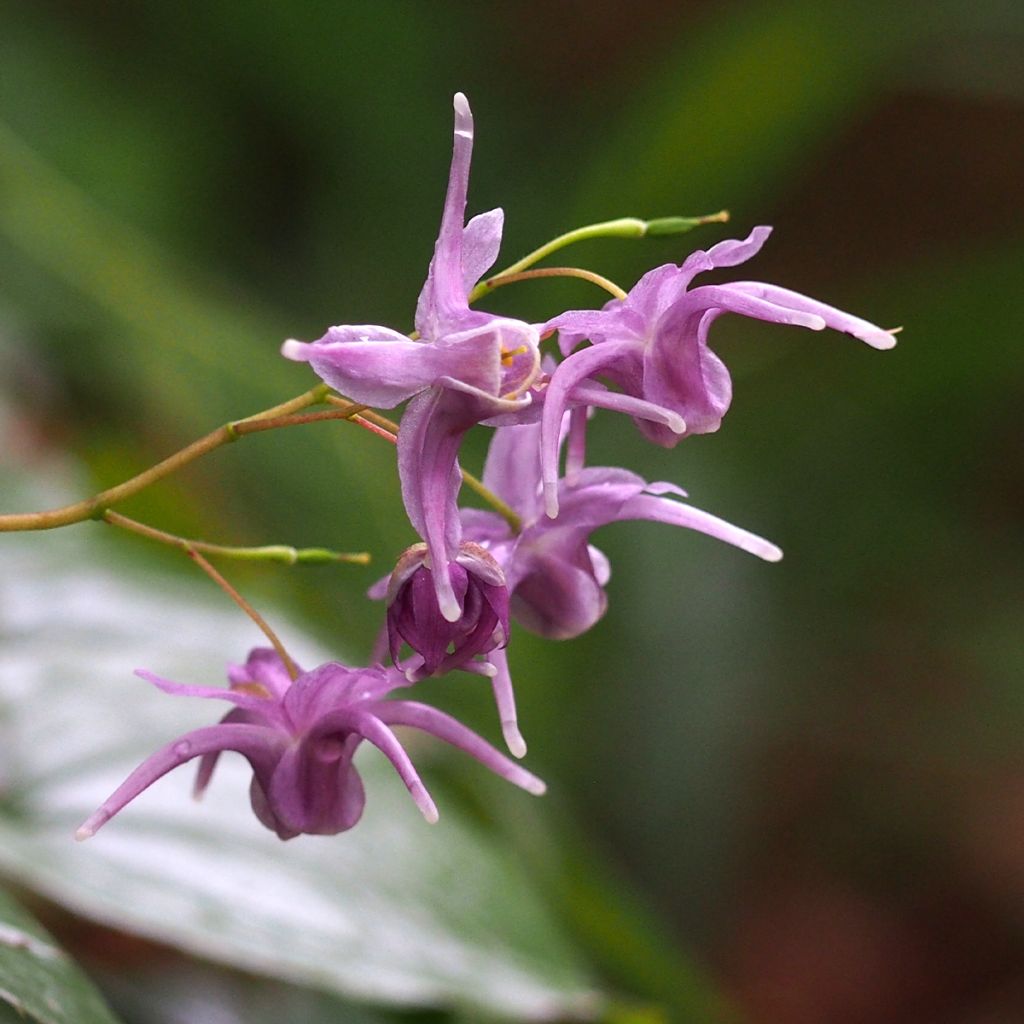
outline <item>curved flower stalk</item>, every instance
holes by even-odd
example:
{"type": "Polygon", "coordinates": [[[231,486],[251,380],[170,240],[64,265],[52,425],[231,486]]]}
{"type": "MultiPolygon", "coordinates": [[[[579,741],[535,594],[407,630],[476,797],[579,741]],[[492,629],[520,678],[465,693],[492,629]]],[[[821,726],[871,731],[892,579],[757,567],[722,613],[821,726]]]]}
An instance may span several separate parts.
{"type": "Polygon", "coordinates": [[[140,670],[139,675],[171,695],[224,699],[235,706],[215,725],[194,730],[165,746],[140,765],[76,833],[76,838],[87,839],[162,775],[194,758],[200,758],[195,794],[205,791],[221,752],[236,751],[248,760],[254,772],[249,797],[258,820],[284,840],[303,834],[333,835],[355,826],[365,806],[365,790],[352,758],[363,740],[377,747],[394,766],[426,821],[437,822],[437,808],[391,727],[399,724],[421,730],[459,748],[508,781],[538,796],[545,791],[544,783],[448,715],[417,702],[383,699],[394,689],[408,684],[397,670],[380,667],[351,668],[335,663],[324,664],[291,680],[281,659],[271,649],[254,649],[244,666],[229,667],[229,689],[178,684],[140,670]]]}
{"type": "Polygon", "coordinates": [[[555,521],[544,516],[538,442],[541,424],[500,427],[491,442],[483,482],[521,515],[525,528],[515,536],[501,517],[485,510],[467,509],[462,512],[465,535],[489,551],[506,572],[512,617],[532,632],[553,639],[570,639],[588,630],[604,615],[608,603],[604,588],[611,574],[607,558],[588,542],[591,533],[599,527],[622,520],[649,520],[692,529],[727,542],[768,561],[780,560],[782,550],[766,540],[668,495],[685,496],[685,492],[668,482],[648,483],[636,474],[621,468],[591,467],[580,469],[573,484],[563,479],[559,484],[560,514],[555,521]]]}
{"type": "Polygon", "coordinates": [[[331,327],[321,339],[309,344],[288,339],[281,350],[287,358],[308,362],[324,381],[358,403],[387,408],[413,398],[399,431],[399,466],[403,496],[410,518],[428,545],[439,607],[446,620],[456,621],[461,615],[448,568],[458,549],[455,501],[459,486],[457,452],[464,432],[478,422],[525,409],[532,400],[528,390],[539,373],[539,332],[535,325],[469,308],[468,294],[497,258],[503,226],[503,210],[495,209],[464,222],[474,133],[472,114],[464,94],[454,96],[453,156],[440,230],[415,315],[416,336],[411,338],[384,326],[364,325],[331,327]]]}
{"type": "Polygon", "coordinates": [[[545,396],[541,444],[546,514],[558,515],[558,436],[564,412],[583,386],[590,385],[601,375],[620,389],[601,396],[592,403],[633,415],[637,427],[650,441],[671,448],[685,436],[716,431],[732,400],[730,372],[706,344],[710,326],[722,313],[735,313],[765,321],[822,330],[827,327],[852,335],[875,349],[891,349],[896,342],[891,332],[820,302],[778,286],[747,281],[689,288],[696,274],[713,269],[738,265],[756,254],[772,231],[769,227],[756,227],[745,240],[728,240],[692,254],[680,267],[669,263],[645,274],[624,299],[613,299],[600,310],[568,311],[546,322],[542,331],[560,331],[559,347],[567,357],[553,374],[545,396]],[[575,351],[586,338],[592,346],[575,351]]]}

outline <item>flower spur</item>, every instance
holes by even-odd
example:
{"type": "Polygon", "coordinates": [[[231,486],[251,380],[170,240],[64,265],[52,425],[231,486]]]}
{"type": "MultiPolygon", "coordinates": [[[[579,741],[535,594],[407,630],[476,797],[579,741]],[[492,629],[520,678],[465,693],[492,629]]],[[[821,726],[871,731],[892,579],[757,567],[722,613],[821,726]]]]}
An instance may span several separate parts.
{"type": "Polygon", "coordinates": [[[352,758],[363,740],[378,748],[394,766],[427,822],[438,821],[437,807],[391,728],[397,725],[416,728],[464,751],[503,778],[537,796],[545,792],[545,784],[447,714],[414,701],[384,699],[391,691],[408,683],[398,670],[380,667],[351,668],[335,663],[324,664],[292,680],[276,652],[263,648],[252,650],[245,665],[229,667],[229,688],[182,685],[140,670],[137,674],[171,695],[223,699],[235,705],[218,724],[194,730],[165,746],[137,767],[75,834],[85,840],[164,774],[194,758],[200,758],[194,793],[199,796],[208,785],[220,754],[227,750],[243,754],[253,771],[249,800],[259,821],[285,840],[301,834],[334,835],[355,826],[363,813],[366,792],[352,758]]]}

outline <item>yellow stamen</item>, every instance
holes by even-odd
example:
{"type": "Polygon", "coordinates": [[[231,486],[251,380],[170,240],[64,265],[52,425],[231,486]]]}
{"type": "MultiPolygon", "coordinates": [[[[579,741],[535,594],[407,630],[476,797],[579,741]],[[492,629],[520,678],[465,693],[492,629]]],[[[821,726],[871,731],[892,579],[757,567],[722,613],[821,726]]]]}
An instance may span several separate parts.
{"type": "Polygon", "coordinates": [[[234,684],[230,687],[233,691],[250,695],[263,699],[272,699],[272,695],[263,684],[253,682],[234,684]]]}
{"type": "Polygon", "coordinates": [[[529,352],[529,347],[526,345],[522,345],[513,350],[501,349],[501,363],[506,366],[510,366],[515,357],[529,352]]]}

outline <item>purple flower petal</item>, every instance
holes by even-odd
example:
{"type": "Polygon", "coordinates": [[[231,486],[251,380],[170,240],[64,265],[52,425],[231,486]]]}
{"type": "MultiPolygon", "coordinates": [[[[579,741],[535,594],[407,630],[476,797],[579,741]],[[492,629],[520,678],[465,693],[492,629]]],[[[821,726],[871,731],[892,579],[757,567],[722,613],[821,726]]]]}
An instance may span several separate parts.
{"type": "Polygon", "coordinates": [[[168,772],[192,759],[209,753],[227,750],[234,750],[246,757],[257,775],[269,778],[284,746],[284,739],[278,731],[270,727],[241,724],[221,724],[192,731],[162,748],[141,764],[76,831],[75,836],[77,840],[86,840],[143,791],[168,772]]]}
{"type": "Polygon", "coordinates": [[[309,344],[291,340],[284,343],[282,353],[286,358],[309,362],[315,371],[326,383],[354,401],[381,408],[390,408],[426,389],[442,376],[456,376],[484,390],[495,391],[499,385],[500,346],[497,340],[482,338],[480,329],[431,344],[409,338],[385,327],[342,326],[331,328],[322,339],[309,344]]]}
{"type": "Polygon", "coordinates": [[[495,262],[499,253],[503,230],[504,214],[502,209],[497,208],[475,216],[465,226],[462,241],[462,287],[466,296],[495,262]]]}
{"type": "Polygon", "coordinates": [[[479,736],[447,714],[417,702],[405,701],[394,701],[377,705],[374,710],[381,721],[391,725],[403,725],[424,731],[463,751],[483,764],[496,774],[517,786],[535,795],[543,795],[547,786],[538,778],[505,756],[479,736]]]}

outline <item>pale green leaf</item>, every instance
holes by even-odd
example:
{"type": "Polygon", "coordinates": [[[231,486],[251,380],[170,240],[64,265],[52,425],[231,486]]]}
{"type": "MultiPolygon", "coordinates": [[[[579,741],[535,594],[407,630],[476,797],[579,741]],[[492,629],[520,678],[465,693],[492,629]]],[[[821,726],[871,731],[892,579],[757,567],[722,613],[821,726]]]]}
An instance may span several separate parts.
{"type": "MultiPolygon", "coordinates": [[[[142,665],[174,679],[218,684],[225,665],[262,641],[254,627],[200,578],[194,584],[96,564],[97,554],[114,551],[88,535],[101,526],[87,524],[57,533],[0,537],[5,569],[0,585],[0,731],[6,758],[0,821],[0,868],[26,886],[87,917],[244,969],[383,1004],[473,1007],[525,1021],[594,1014],[598,1005],[575,954],[559,934],[522,869],[441,796],[441,823],[425,825],[399,781],[371,750],[360,761],[369,794],[366,816],[355,830],[337,837],[302,837],[284,844],[257,823],[249,808],[247,767],[227,754],[205,799],[198,805],[190,799],[191,773],[186,768],[165,777],[84,845],[73,842],[74,829],[148,753],[177,735],[212,720],[208,702],[168,698],[131,675],[142,665]]],[[[328,656],[271,611],[298,660],[310,665],[328,656]]],[[[411,750],[429,784],[436,746],[426,743],[411,750]]],[[[465,771],[484,770],[467,759],[465,771]]]]}

